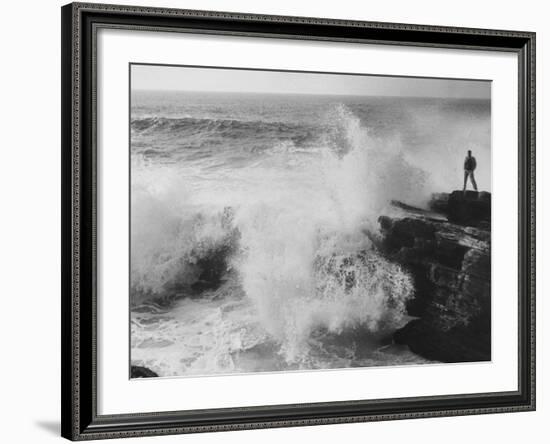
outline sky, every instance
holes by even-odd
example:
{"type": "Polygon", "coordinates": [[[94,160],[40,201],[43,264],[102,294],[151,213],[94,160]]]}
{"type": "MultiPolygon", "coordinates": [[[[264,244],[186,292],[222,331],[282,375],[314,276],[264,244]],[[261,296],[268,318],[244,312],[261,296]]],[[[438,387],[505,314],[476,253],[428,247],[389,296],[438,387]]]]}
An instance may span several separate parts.
{"type": "Polygon", "coordinates": [[[382,96],[436,97],[453,98],[478,98],[489,99],[491,92],[490,80],[467,80],[363,75],[333,74],[255,70],[187,67],[183,66],[138,65],[134,64],[131,68],[131,90],[195,91],[256,93],[349,95],[382,96]]]}

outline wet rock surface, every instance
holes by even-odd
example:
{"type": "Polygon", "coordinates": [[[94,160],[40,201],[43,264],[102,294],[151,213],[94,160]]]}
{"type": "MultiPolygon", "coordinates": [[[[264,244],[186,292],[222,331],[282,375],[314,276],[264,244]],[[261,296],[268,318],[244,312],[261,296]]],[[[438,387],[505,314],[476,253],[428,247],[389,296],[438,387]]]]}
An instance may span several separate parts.
{"type": "Polygon", "coordinates": [[[405,267],[413,276],[415,283],[415,296],[407,306],[408,315],[417,317],[394,334],[394,341],[399,344],[407,344],[412,351],[428,359],[446,362],[467,362],[491,360],[491,280],[490,193],[455,192],[435,195],[430,203],[431,212],[397,202],[393,204],[401,210],[401,215],[392,217],[381,216],[379,220],[382,236],[379,246],[387,257],[405,267]]]}

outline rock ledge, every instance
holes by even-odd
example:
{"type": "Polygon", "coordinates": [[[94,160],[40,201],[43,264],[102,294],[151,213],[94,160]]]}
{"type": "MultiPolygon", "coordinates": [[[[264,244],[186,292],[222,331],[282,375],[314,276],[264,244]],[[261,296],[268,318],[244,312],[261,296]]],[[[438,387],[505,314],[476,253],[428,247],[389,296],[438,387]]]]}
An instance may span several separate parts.
{"type": "Polygon", "coordinates": [[[416,208],[397,202],[393,204],[402,210],[403,215],[398,217],[380,216],[379,221],[382,234],[381,249],[388,258],[403,265],[413,275],[416,291],[415,298],[407,305],[408,314],[417,318],[394,334],[394,342],[408,345],[412,351],[428,359],[446,362],[462,362],[485,361],[491,359],[491,280],[490,193],[482,193],[455,191],[449,194],[445,193],[434,195],[430,205],[432,212],[416,208]]]}

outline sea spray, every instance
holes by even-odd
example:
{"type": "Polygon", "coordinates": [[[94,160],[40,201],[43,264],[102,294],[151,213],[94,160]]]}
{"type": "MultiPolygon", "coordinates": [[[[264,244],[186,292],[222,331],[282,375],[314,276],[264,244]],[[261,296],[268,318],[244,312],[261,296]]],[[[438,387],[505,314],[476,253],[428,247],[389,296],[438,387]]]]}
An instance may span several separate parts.
{"type": "Polygon", "coordinates": [[[341,252],[342,246],[333,240],[354,237],[354,242],[346,242],[345,249],[350,255],[367,248],[364,229],[373,227],[377,216],[390,199],[409,191],[414,180],[421,185],[422,173],[409,167],[391,147],[385,147],[371,137],[355,116],[342,104],[327,112],[327,131],[322,137],[322,144],[305,156],[291,143],[280,145],[266,157],[259,158],[253,168],[232,169],[230,176],[218,170],[215,175],[196,168],[175,168],[170,165],[154,165],[136,156],[133,166],[132,209],[132,282],[135,294],[165,296],[167,291],[182,290],[196,281],[201,271],[196,265],[202,258],[236,242],[235,232],[239,232],[237,253],[230,261],[240,275],[246,293],[256,306],[268,331],[283,342],[290,342],[288,338],[306,337],[308,328],[316,328],[312,319],[318,315],[306,302],[316,298],[319,285],[314,268],[321,250],[328,255],[341,252]],[[225,215],[228,207],[234,215],[229,223],[225,215]],[[331,251],[323,244],[330,237],[331,251]],[[392,174],[392,168],[403,168],[399,173],[392,174]]]}
{"type": "MultiPolygon", "coordinates": [[[[378,174],[384,174],[395,160],[393,153],[374,151],[377,147],[357,121],[345,108],[339,106],[331,129],[339,131],[340,143],[334,147],[332,133],[327,134],[327,144],[315,159],[292,165],[293,175],[300,178],[307,177],[304,187],[287,182],[271,188],[277,192],[269,194],[269,200],[239,210],[236,218],[241,236],[243,254],[236,261],[245,292],[256,305],[263,324],[272,336],[281,343],[281,352],[288,362],[297,362],[308,357],[308,341],[315,329],[324,328],[336,332],[345,328],[364,324],[373,332],[384,321],[390,321],[394,329],[405,314],[404,303],[413,293],[412,284],[406,273],[397,266],[387,262],[375,252],[363,231],[372,225],[379,211],[387,202],[395,188],[384,188],[385,182],[378,174]],[[345,272],[355,274],[350,288],[349,281],[340,279],[345,272]],[[331,261],[342,262],[330,270],[331,261]],[[345,266],[348,270],[337,269],[345,266]]],[[[399,177],[396,182],[404,185],[404,179],[399,177]]],[[[289,154],[278,152],[286,160],[289,154]]]]}
{"type": "Polygon", "coordinates": [[[133,179],[136,183],[132,189],[132,212],[131,245],[132,251],[131,274],[132,304],[136,304],[147,298],[160,299],[172,299],[180,295],[189,293],[193,285],[198,283],[203,273],[213,272],[206,266],[225,264],[226,257],[234,251],[238,242],[238,234],[232,226],[232,210],[227,207],[196,206],[186,207],[185,192],[188,188],[181,177],[171,168],[150,166],[141,169],[135,168],[137,172],[133,179]]]}

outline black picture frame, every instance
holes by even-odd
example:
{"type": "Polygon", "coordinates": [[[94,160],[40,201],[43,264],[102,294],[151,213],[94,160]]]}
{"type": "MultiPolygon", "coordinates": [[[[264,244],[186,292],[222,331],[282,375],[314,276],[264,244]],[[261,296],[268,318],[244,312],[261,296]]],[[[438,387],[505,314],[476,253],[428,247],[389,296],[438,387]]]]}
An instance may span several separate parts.
{"type": "Polygon", "coordinates": [[[62,436],[71,440],[78,440],[324,424],[535,410],[535,33],[529,32],[461,28],[299,17],[274,16],[96,4],[73,3],[62,7],[61,60],[62,120],[61,135],[62,147],[62,436]],[[518,191],[519,201],[519,268],[518,391],[339,402],[111,415],[97,415],[96,344],[96,216],[96,122],[95,47],[96,32],[100,27],[185,32],[318,40],[514,52],[517,56],[519,69],[519,136],[518,143],[519,177],[518,191]]]}

